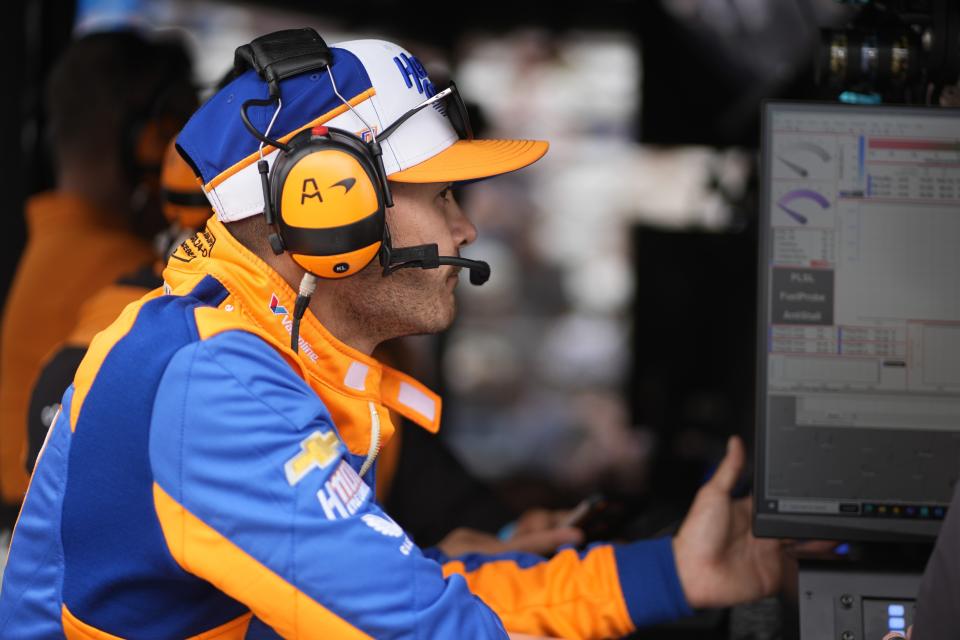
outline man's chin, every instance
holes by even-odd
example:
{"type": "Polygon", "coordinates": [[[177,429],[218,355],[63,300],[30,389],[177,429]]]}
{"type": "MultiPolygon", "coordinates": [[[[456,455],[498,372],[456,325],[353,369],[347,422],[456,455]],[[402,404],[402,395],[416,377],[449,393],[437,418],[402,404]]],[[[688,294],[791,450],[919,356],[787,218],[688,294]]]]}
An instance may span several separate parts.
{"type": "Polygon", "coordinates": [[[449,303],[440,305],[435,308],[435,313],[430,318],[426,318],[415,328],[411,327],[410,335],[428,335],[442,333],[451,327],[456,317],[456,305],[455,300],[451,299],[449,303]]]}
{"type": "Polygon", "coordinates": [[[456,302],[452,299],[448,305],[444,305],[443,310],[439,309],[433,325],[427,333],[440,333],[447,330],[452,326],[456,316],[456,302]]]}

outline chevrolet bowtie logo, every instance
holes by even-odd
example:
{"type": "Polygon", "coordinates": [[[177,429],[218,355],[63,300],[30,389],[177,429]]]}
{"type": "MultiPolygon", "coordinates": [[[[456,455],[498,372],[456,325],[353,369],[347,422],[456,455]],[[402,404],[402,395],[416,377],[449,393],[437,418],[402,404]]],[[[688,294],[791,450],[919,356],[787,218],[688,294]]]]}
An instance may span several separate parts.
{"type": "Polygon", "coordinates": [[[315,431],[299,444],[302,451],[285,463],[286,478],[291,486],[295,485],[314,469],[322,469],[327,467],[339,457],[339,441],[335,433],[315,431]]]}

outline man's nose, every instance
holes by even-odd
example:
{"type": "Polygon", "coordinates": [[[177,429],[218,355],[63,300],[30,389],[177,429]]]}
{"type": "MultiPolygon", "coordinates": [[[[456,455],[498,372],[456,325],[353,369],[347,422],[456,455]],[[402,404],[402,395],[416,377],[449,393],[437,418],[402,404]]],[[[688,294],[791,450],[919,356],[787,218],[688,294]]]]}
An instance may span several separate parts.
{"type": "Polygon", "coordinates": [[[456,209],[452,217],[452,229],[457,246],[466,246],[473,243],[476,239],[478,234],[477,228],[457,204],[456,209]]]}

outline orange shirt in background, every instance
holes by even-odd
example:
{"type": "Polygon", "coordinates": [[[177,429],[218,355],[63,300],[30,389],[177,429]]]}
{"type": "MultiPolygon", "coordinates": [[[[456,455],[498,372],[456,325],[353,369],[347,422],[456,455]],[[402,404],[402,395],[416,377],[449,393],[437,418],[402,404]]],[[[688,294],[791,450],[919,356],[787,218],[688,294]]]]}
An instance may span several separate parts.
{"type": "Polygon", "coordinates": [[[28,481],[24,463],[26,447],[27,414],[31,391],[42,364],[51,353],[60,346],[77,324],[79,309],[86,299],[124,274],[152,259],[155,254],[149,243],[124,229],[123,221],[100,210],[83,198],[68,193],[49,192],[32,197],[27,204],[27,242],[5,304],[0,335],[0,494],[5,502],[15,504],[22,500],[28,481]]]}

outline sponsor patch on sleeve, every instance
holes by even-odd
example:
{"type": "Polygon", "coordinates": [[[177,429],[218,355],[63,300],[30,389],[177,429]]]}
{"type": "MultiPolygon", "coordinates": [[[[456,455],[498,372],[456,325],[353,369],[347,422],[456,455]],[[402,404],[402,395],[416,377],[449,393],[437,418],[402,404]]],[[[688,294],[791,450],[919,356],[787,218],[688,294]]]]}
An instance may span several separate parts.
{"type": "Polygon", "coordinates": [[[356,514],[370,497],[371,489],[346,461],[342,460],[330,477],[317,492],[317,497],[326,517],[330,520],[350,517],[356,514]]]}
{"type": "Polygon", "coordinates": [[[287,461],[284,468],[287,481],[292,487],[298,483],[312,471],[316,469],[323,469],[329,466],[340,456],[339,438],[332,432],[323,432],[316,430],[306,437],[300,444],[300,451],[292,458],[287,461]]]}
{"type": "Polygon", "coordinates": [[[366,514],[362,516],[363,522],[372,529],[387,537],[394,538],[403,538],[403,542],[399,548],[400,552],[404,555],[408,555],[413,547],[413,542],[405,534],[402,528],[391,518],[385,514],[384,516],[373,514],[366,514]]]}

